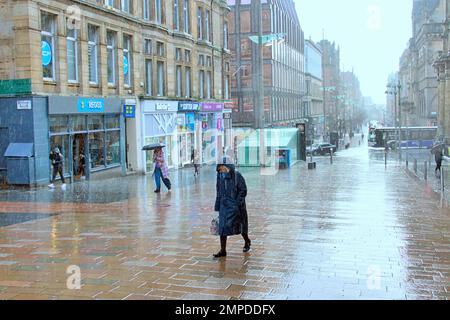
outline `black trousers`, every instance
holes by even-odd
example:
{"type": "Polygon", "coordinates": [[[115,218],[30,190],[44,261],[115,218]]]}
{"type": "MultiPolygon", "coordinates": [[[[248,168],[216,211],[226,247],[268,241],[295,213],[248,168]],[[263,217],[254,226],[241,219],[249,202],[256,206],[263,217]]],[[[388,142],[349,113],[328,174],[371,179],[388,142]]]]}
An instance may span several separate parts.
{"type": "Polygon", "coordinates": [[[439,172],[441,170],[441,166],[442,162],[436,162],[436,167],[435,171],[436,173],[439,169],[439,172]]]}
{"type": "Polygon", "coordinates": [[[65,182],[63,171],[63,165],[59,164],[56,164],[53,166],[52,177],[51,183],[54,183],[57,175],[58,174],[60,175],[62,183],[64,184],[65,182]]]}

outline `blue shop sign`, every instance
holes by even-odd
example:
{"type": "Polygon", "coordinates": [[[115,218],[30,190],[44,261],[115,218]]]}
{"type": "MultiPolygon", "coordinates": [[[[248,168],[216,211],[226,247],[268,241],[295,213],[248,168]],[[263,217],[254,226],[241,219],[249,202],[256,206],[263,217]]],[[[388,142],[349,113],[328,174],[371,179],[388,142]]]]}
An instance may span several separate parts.
{"type": "Polygon", "coordinates": [[[200,105],[199,103],[187,102],[179,102],[178,109],[179,112],[199,112],[200,110],[200,105]]]}
{"type": "Polygon", "coordinates": [[[125,118],[135,118],[136,116],[136,105],[124,105],[124,108],[123,113],[125,118]]]}
{"type": "Polygon", "coordinates": [[[79,98],[78,101],[78,112],[83,113],[102,113],[104,112],[104,108],[105,102],[104,104],[104,99],[89,99],[79,98]]]}
{"type": "Polygon", "coordinates": [[[125,55],[123,58],[124,70],[124,75],[127,75],[129,71],[129,66],[128,59],[125,55]]]}
{"type": "Polygon", "coordinates": [[[41,42],[42,56],[42,65],[46,67],[50,65],[52,60],[52,50],[50,45],[47,41],[43,41],[41,42]]]}

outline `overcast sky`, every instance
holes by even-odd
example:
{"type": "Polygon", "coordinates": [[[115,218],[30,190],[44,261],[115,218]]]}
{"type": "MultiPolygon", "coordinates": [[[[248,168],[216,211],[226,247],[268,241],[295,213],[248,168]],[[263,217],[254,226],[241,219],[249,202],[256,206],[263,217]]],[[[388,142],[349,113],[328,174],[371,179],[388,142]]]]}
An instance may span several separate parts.
{"type": "Polygon", "coordinates": [[[412,35],[411,13],[413,0],[295,0],[301,24],[307,39],[311,36],[313,41],[320,41],[325,33],[325,38],[340,45],[341,51],[341,68],[345,71],[351,71],[353,66],[356,75],[360,78],[363,95],[372,97],[375,103],[385,104],[385,94],[387,79],[390,73],[398,70],[399,59],[408,42],[412,35]]]}

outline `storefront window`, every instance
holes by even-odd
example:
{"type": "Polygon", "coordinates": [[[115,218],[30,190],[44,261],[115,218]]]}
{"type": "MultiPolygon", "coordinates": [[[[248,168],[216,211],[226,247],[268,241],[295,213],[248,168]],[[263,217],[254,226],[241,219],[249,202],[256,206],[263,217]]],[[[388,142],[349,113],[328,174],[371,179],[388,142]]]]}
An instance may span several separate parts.
{"type": "Polygon", "coordinates": [[[120,164],[120,131],[111,131],[106,133],[106,151],[107,155],[106,159],[107,163],[106,163],[108,166],[113,165],[120,164]]]}
{"type": "Polygon", "coordinates": [[[105,166],[104,153],[104,148],[105,144],[104,137],[104,132],[95,132],[97,133],[93,133],[89,134],[89,144],[90,160],[91,168],[93,169],[100,168],[105,166]]]}
{"type": "Polygon", "coordinates": [[[120,117],[117,115],[113,115],[115,116],[106,116],[106,129],[119,129],[120,127],[120,117]]]}
{"type": "Polygon", "coordinates": [[[88,119],[88,126],[90,131],[97,130],[101,130],[104,128],[103,123],[103,116],[89,116],[88,119]]]}
{"type": "Polygon", "coordinates": [[[86,121],[86,117],[84,116],[72,116],[71,119],[71,130],[74,132],[86,131],[87,130],[86,121]]]}
{"type": "Polygon", "coordinates": [[[66,116],[51,116],[50,118],[49,116],[49,121],[50,131],[51,133],[55,133],[68,132],[68,117],[66,116]]]}

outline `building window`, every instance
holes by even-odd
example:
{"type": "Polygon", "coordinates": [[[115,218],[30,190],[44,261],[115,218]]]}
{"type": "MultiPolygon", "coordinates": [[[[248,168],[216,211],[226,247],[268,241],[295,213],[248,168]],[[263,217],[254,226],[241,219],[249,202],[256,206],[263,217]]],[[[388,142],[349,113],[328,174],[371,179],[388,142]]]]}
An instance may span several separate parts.
{"type": "Polygon", "coordinates": [[[75,29],[69,29],[68,27],[67,32],[67,63],[68,81],[74,83],[78,83],[78,31],[75,29]]]}
{"type": "Polygon", "coordinates": [[[106,6],[113,7],[114,7],[114,0],[105,0],[104,2],[106,6]]]}
{"type": "Polygon", "coordinates": [[[149,39],[145,39],[144,44],[144,53],[147,55],[152,55],[152,41],[149,39]]]}
{"type": "Polygon", "coordinates": [[[116,83],[116,35],[114,32],[108,31],[107,34],[107,72],[108,84],[111,85],[115,85],[116,83]]]}
{"type": "Polygon", "coordinates": [[[155,20],[158,24],[162,24],[163,19],[162,18],[163,13],[162,4],[162,0],[155,0],[155,20]]]}
{"type": "Polygon", "coordinates": [[[179,18],[179,0],[174,0],[174,30],[179,31],[179,27],[180,23],[179,18]]]}
{"type": "Polygon", "coordinates": [[[228,74],[225,78],[224,89],[224,99],[226,100],[230,99],[229,90],[230,77],[228,74]]]}
{"type": "Polygon", "coordinates": [[[212,82],[211,71],[208,71],[206,75],[207,75],[206,80],[206,97],[207,99],[211,99],[212,95],[212,82]]]}
{"type": "Polygon", "coordinates": [[[132,47],[131,49],[131,37],[127,35],[124,35],[123,40],[123,58],[124,78],[124,82],[127,87],[130,87],[131,85],[132,63],[131,54],[132,47]]]}
{"type": "Polygon", "coordinates": [[[190,63],[191,61],[191,51],[189,50],[185,50],[185,63],[190,63]]]}
{"type": "Polygon", "coordinates": [[[127,13],[130,13],[130,0],[121,0],[121,10],[127,13]]]}
{"type": "Polygon", "coordinates": [[[103,169],[105,165],[104,148],[105,144],[104,137],[105,135],[103,131],[99,132],[91,133],[89,135],[89,144],[90,164],[92,169],[98,169],[103,167],[103,169]]]}
{"type": "Polygon", "coordinates": [[[152,96],[153,94],[152,88],[153,82],[153,69],[152,60],[145,60],[145,70],[146,88],[146,95],[148,96],[152,96]]]}
{"type": "Polygon", "coordinates": [[[55,44],[55,37],[56,29],[55,16],[51,14],[45,12],[41,12],[41,48],[43,72],[43,76],[44,80],[55,81],[55,52],[54,48],[55,44]]]}
{"type": "Polygon", "coordinates": [[[88,52],[89,74],[89,82],[92,84],[98,84],[98,27],[90,25],[88,27],[88,52]]]}
{"type": "Polygon", "coordinates": [[[211,11],[207,10],[205,12],[205,37],[206,41],[210,41],[210,12],[211,11]]]}
{"type": "Polygon", "coordinates": [[[186,98],[190,98],[191,96],[191,69],[190,67],[186,67],[185,70],[185,96],[186,98]]]}
{"type": "Polygon", "coordinates": [[[205,66],[204,55],[199,55],[199,65],[201,66],[205,66]]]}
{"type": "Polygon", "coordinates": [[[182,61],[182,52],[181,48],[175,48],[175,60],[178,61],[182,61]]]}
{"type": "Polygon", "coordinates": [[[157,51],[157,55],[160,57],[164,57],[165,55],[165,50],[164,43],[160,42],[157,42],[157,49],[156,47],[157,51]]]}
{"type": "Polygon", "coordinates": [[[204,97],[204,81],[205,79],[204,72],[205,71],[201,70],[199,72],[199,95],[200,99],[203,99],[204,97]]]}
{"type": "Polygon", "coordinates": [[[212,60],[211,56],[207,56],[206,61],[206,66],[210,68],[212,67],[212,60]]]}
{"type": "Polygon", "coordinates": [[[143,0],[143,16],[145,20],[150,20],[151,16],[151,0],[143,0]]]}
{"type": "Polygon", "coordinates": [[[197,37],[199,40],[203,39],[203,29],[202,24],[203,26],[202,17],[202,10],[199,6],[197,10],[197,37]]]}
{"type": "Polygon", "coordinates": [[[165,94],[165,77],[164,66],[164,62],[160,61],[158,61],[157,66],[157,95],[160,96],[164,96],[165,94]]]}
{"type": "Polygon", "coordinates": [[[184,32],[190,34],[190,19],[189,4],[189,0],[184,0],[183,5],[183,12],[184,28],[184,32]]]}
{"type": "Polygon", "coordinates": [[[182,67],[180,66],[176,66],[176,97],[181,97],[182,95],[182,67]]]}
{"type": "Polygon", "coordinates": [[[223,30],[224,34],[223,36],[224,41],[223,45],[224,49],[228,49],[228,40],[229,42],[228,35],[228,23],[226,20],[224,23],[224,32],[223,30]]]}
{"type": "Polygon", "coordinates": [[[109,166],[116,165],[120,164],[120,130],[115,130],[113,131],[106,131],[106,166],[109,166]]]}

